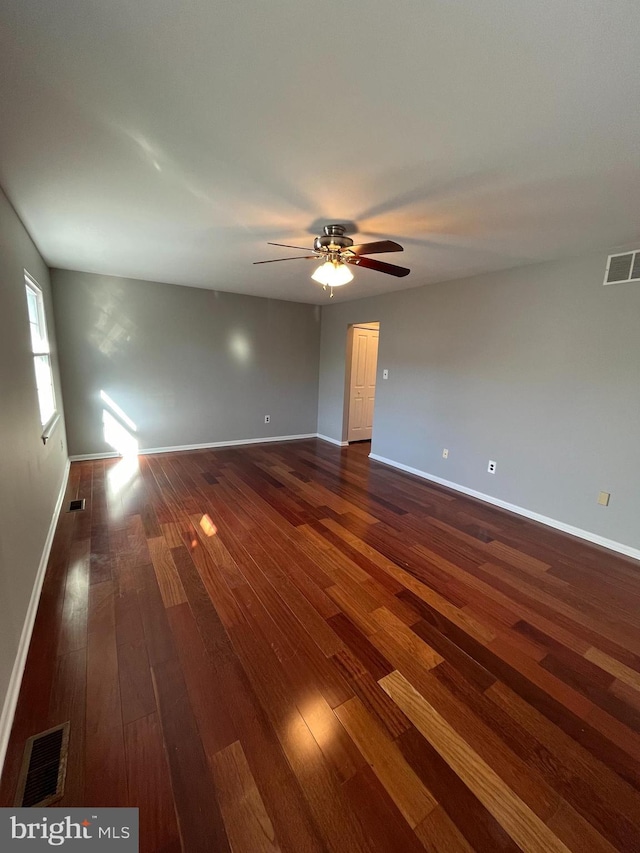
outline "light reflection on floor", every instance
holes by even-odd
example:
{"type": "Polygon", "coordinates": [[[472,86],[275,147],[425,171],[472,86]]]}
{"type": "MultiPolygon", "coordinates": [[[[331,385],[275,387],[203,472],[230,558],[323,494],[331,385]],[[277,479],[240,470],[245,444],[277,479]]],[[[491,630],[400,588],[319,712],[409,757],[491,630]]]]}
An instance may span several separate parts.
{"type": "Polygon", "coordinates": [[[206,536],[210,537],[217,534],[217,528],[211,519],[208,514],[204,514],[199,523],[201,528],[206,536]]]}

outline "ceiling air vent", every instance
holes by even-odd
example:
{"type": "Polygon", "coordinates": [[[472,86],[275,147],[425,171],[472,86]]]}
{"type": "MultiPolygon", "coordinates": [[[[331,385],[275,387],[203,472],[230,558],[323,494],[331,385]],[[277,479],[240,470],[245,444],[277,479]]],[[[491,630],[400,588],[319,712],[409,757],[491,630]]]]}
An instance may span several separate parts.
{"type": "Polygon", "coordinates": [[[609,256],[605,273],[604,285],[626,282],[640,281],[640,251],[622,253],[609,256]]]}

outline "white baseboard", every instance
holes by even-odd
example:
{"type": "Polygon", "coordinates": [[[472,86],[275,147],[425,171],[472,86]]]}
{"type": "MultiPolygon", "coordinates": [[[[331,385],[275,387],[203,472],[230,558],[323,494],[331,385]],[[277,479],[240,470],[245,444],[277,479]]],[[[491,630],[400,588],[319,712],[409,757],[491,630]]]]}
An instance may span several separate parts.
{"type": "MultiPolygon", "coordinates": [[[[216,442],[210,442],[198,444],[182,445],[140,449],[137,455],[145,455],[174,452],[246,445],[307,439],[316,437],[316,433],[290,435],[216,442]]],[[[70,456],[70,462],[96,460],[110,458],[118,458],[121,454],[115,451],[110,452],[74,455],[70,456]]]]}
{"type": "Polygon", "coordinates": [[[317,433],[316,436],[317,438],[335,445],[342,447],[348,446],[348,442],[344,441],[340,441],[331,437],[317,433]]]}
{"type": "Polygon", "coordinates": [[[32,591],[20,638],[17,652],[0,718],[0,775],[1,775],[15,713],[28,652],[49,557],[58,520],[61,511],[68,480],[71,461],[67,460],[60,489],[43,549],[32,591]]]}
{"type": "Polygon", "coordinates": [[[371,453],[368,457],[374,460],[467,495],[525,517],[574,536],[640,561],[640,550],[546,516],[444,479],[384,457],[371,453]]]}
{"type": "Polygon", "coordinates": [[[116,458],[120,457],[119,453],[113,451],[113,452],[73,455],[69,457],[70,462],[87,461],[93,461],[101,459],[116,458]]]}

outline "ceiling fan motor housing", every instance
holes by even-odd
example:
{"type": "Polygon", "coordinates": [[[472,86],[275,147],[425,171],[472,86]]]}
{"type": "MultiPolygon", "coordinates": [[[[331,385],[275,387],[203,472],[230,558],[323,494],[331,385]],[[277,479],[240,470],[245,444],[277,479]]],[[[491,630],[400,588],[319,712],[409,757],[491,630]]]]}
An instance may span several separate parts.
{"type": "Polygon", "coordinates": [[[345,235],[346,228],[343,225],[336,224],[324,226],[324,235],[314,238],[314,250],[318,251],[339,252],[352,246],[354,241],[345,235]]]}

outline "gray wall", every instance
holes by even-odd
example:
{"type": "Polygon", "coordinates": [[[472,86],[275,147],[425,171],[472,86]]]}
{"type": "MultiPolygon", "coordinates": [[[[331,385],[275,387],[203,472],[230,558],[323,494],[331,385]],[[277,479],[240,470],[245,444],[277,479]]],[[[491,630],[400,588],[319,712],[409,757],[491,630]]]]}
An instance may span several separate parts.
{"type": "Polygon", "coordinates": [[[70,454],[77,455],[112,451],[103,436],[101,390],[105,391],[136,425],[140,449],[145,449],[312,433],[316,432],[319,343],[319,308],[309,305],[164,284],[53,269],[52,276],[70,454]],[[264,424],[264,415],[271,415],[271,424],[264,424]]]}
{"type": "MultiPolygon", "coordinates": [[[[0,619],[0,707],[4,701],[37,571],[63,477],[67,458],[63,418],[58,424],[49,442],[43,445],[31,347],[24,281],[24,268],[32,275],[43,289],[49,336],[55,353],[55,330],[50,295],[48,270],[6,197],[0,189],[0,448],[0,619]]],[[[60,385],[56,372],[57,409],[62,407],[60,385]]]]}
{"type": "Polygon", "coordinates": [[[635,548],[640,547],[640,284],[602,287],[606,258],[604,253],[570,261],[548,263],[323,307],[318,432],[342,440],[346,332],[350,323],[380,320],[380,344],[372,452],[387,458],[635,548]],[[596,504],[599,489],[612,492],[608,509],[596,504]],[[487,474],[488,459],[497,461],[497,473],[487,474]],[[381,380],[382,368],[390,369],[389,380],[381,380]],[[451,452],[447,461],[441,457],[445,446],[451,452]]]}

